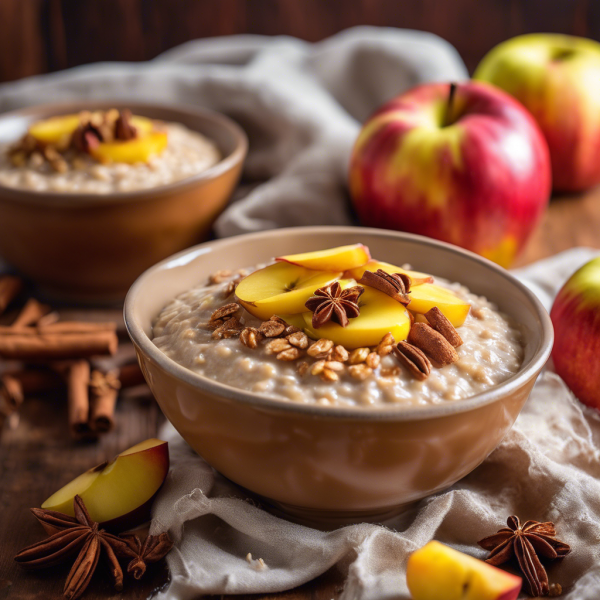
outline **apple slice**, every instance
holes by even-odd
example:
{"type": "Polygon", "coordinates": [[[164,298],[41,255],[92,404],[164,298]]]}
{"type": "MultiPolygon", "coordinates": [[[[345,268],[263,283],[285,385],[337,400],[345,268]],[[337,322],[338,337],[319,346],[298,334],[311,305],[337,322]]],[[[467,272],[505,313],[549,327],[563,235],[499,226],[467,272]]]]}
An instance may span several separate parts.
{"type": "Polygon", "coordinates": [[[344,346],[348,349],[377,345],[385,334],[391,332],[397,342],[407,338],[410,327],[410,317],[405,307],[385,294],[372,288],[366,287],[359,300],[360,315],[350,321],[347,327],[342,327],[336,323],[330,322],[317,329],[312,328],[312,311],[303,313],[305,332],[313,339],[326,338],[344,346]]]}
{"type": "Polygon", "coordinates": [[[522,584],[522,579],[453,549],[436,541],[432,541],[409,556],[407,567],[407,584],[413,600],[517,600],[522,584]]]}
{"type": "MultiPolygon", "coordinates": [[[[30,135],[43,144],[55,144],[60,142],[64,137],[69,136],[77,129],[81,122],[81,118],[78,113],[54,117],[33,123],[30,127],[28,131],[30,135]]],[[[154,124],[152,120],[144,117],[136,116],[131,117],[131,124],[139,130],[140,135],[148,135],[154,128],[154,124]]]]}
{"type": "Polygon", "coordinates": [[[342,272],[319,272],[284,262],[279,262],[258,270],[244,278],[238,285],[236,289],[236,297],[248,312],[261,319],[266,320],[276,314],[297,314],[306,311],[305,304],[308,298],[312,296],[315,290],[340,278],[342,272]]]}
{"type": "Polygon", "coordinates": [[[150,158],[161,153],[166,148],[168,141],[168,137],[166,132],[151,132],[153,133],[126,141],[103,142],[91,151],[92,155],[100,162],[115,162],[132,164],[148,162],[150,158]]]}
{"type": "Polygon", "coordinates": [[[344,271],[365,265],[370,259],[370,253],[368,248],[362,244],[354,244],[325,250],[291,255],[276,258],[277,261],[282,261],[305,267],[311,269],[325,271],[344,271]]]}
{"type": "Polygon", "coordinates": [[[362,277],[363,273],[367,270],[375,272],[379,269],[383,270],[387,273],[402,273],[406,274],[411,278],[412,286],[417,286],[426,283],[433,283],[434,279],[431,275],[415,271],[403,269],[395,266],[389,263],[375,260],[370,260],[367,264],[351,270],[343,275],[354,278],[358,280],[362,277]]]}
{"type": "Polygon", "coordinates": [[[276,315],[280,318],[284,320],[287,324],[298,328],[302,330],[305,326],[304,319],[302,313],[296,314],[282,314],[276,315]]]}
{"type": "Polygon", "coordinates": [[[359,280],[365,270],[375,271],[381,269],[388,273],[406,273],[411,277],[412,283],[410,293],[411,300],[407,307],[411,312],[423,314],[435,306],[447,317],[454,327],[460,327],[464,322],[470,310],[470,305],[447,289],[432,283],[433,279],[429,274],[405,270],[385,262],[375,261],[370,261],[367,265],[353,270],[348,273],[359,280]]]}
{"type": "Polygon", "coordinates": [[[168,443],[157,439],[148,439],[123,452],[110,462],[102,463],[76,478],[51,496],[42,504],[42,508],[74,516],[73,503],[75,495],[79,495],[83,500],[92,518],[106,528],[117,530],[127,530],[149,519],[152,501],[165,479],[169,469],[169,460],[168,443]]]}

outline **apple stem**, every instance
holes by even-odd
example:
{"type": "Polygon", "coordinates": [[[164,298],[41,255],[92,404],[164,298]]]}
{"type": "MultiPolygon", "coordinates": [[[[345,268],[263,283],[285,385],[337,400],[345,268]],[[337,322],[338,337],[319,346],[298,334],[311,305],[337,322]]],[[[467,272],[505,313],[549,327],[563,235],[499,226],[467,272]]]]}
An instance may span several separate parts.
{"type": "Polygon", "coordinates": [[[446,109],[442,126],[445,127],[452,124],[453,122],[452,116],[453,110],[454,101],[457,85],[454,81],[450,83],[448,98],[447,102],[446,109]]]}

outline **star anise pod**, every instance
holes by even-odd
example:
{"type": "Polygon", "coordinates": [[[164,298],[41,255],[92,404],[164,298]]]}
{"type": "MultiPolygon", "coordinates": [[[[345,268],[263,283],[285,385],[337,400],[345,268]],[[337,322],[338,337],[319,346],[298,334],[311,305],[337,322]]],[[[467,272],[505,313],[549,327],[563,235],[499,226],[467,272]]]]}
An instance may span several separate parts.
{"type": "Polygon", "coordinates": [[[360,312],[358,301],[364,291],[364,287],[356,286],[342,290],[340,283],[336,281],[326,286],[316,290],[311,298],[309,298],[305,304],[306,308],[313,312],[312,323],[313,328],[318,329],[330,321],[336,322],[343,327],[347,326],[350,318],[355,318],[359,316],[360,312]]]}
{"type": "Polygon", "coordinates": [[[58,531],[46,539],[25,548],[15,556],[15,560],[25,568],[40,569],[56,565],[78,553],[75,562],[68,575],[63,594],[70,600],[80,597],[87,587],[96,568],[100,555],[103,553],[108,562],[116,591],[123,590],[123,573],[115,554],[115,549],[119,549],[126,545],[125,541],[99,528],[98,524],[92,520],[80,496],[75,496],[74,503],[75,519],[55,512],[36,509],[34,513],[48,531],[58,531]]]}
{"type": "Polygon", "coordinates": [[[136,535],[122,535],[121,538],[126,544],[120,547],[116,552],[119,558],[131,559],[127,567],[127,572],[133,574],[134,578],[138,580],[144,575],[147,565],[161,560],[173,547],[173,543],[166,532],[156,536],[149,535],[142,544],[136,535]]]}
{"type": "Polygon", "coordinates": [[[376,272],[366,270],[358,283],[372,287],[386,294],[404,305],[408,305],[410,302],[409,292],[412,281],[410,277],[403,273],[398,273],[390,274],[379,268],[376,272]]]}
{"type": "Polygon", "coordinates": [[[519,518],[511,515],[507,520],[508,528],[502,528],[495,534],[481,540],[477,543],[483,548],[490,551],[487,562],[495,566],[501,565],[515,556],[529,587],[529,591],[532,596],[544,596],[549,594],[549,584],[546,571],[540,560],[540,556],[547,559],[560,559],[567,555],[571,549],[569,545],[556,539],[556,531],[553,523],[549,522],[542,523],[530,520],[521,525],[519,518]]]}

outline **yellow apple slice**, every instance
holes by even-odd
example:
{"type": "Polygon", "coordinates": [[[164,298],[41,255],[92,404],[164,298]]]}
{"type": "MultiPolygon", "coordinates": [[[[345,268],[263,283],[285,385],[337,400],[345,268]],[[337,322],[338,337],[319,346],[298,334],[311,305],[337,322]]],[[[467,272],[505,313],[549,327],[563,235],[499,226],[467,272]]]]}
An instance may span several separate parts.
{"type": "MultiPolygon", "coordinates": [[[[54,117],[34,123],[29,127],[29,134],[38,141],[44,144],[54,144],[59,143],[65,136],[70,136],[81,123],[80,115],[76,114],[67,115],[54,117]]],[[[144,117],[136,116],[131,117],[131,124],[139,130],[140,136],[147,135],[153,130],[154,124],[152,120],[144,117]]]]}
{"type": "Polygon", "coordinates": [[[406,274],[410,277],[412,282],[411,285],[414,286],[421,285],[425,283],[433,283],[434,279],[431,275],[415,271],[403,269],[395,266],[389,263],[375,260],[371,260],[365,265],[348,271],[344,276],[352,277],[358,280],[362,277],[363,273],[367,270],[375,272],[379,269],[381,269],[388,273],[402,273],[406,274]]]}
{"type": "Polygon", "coordinates": [[[42,505],[43,509],[52,510],[74,516],[73,503],[75,495],[79,495],[84,502],[92,519],[106,527],[116,530],[126,530],[149,519],[152,500],[164,481],[169,469],[169,460],[168,443],[157,439],[149,439],[123,452],[113,460],[97,466],[76,478],[51,496],[42,505]]]}
{"type": "Polygon", "coordinates": [[[522,579],[458,551],[436,541],[432,541],[409,556],[407,567],[407,584],[413,600],[517,600],[522,584],[522,579]]]}
{"type": "Polygon", "coordinates": [[[152,132],[150,134],[126,141],[102,142],[95,148],[91,152],[94,157],[101,162],[115,162],[132,164],[148,162],[150,158],[161,153],[166,148],[168,141],[167,132],[152,132]]]}
{"type": "Polygon", "coordinates": [[[302,330],[305,326],[304,319],[301,312],[297,314],[282,314],[276,315],[280,318],[284,320],[287,324],[298,328],[302,330]]]}
{"type": "Polygon", "coordinates": [[[374,272],[380,269],[388,273],[405,273],[409,275],[412,281],[410,293],[411,300],[407,307],[411,312],[423,314],[435,306],[447,317],[454,327],[460,327],[464,322],[470,310],[470,305],[446,288],[430,283],[433,279],[429,274],[405,270],[385,262],[371,261],[366,265],[345,274],[350,274],[358,280],[367,269],[374,272]]]}
{"type": "Polygon", "coordinates": [[[312,296],[315,290],[340,278],[342,272],[320,272],[284,262],[279,262],[256,271],[243,279],[236,288],[236,295],[240,303],[252,314],[260,319],[267,320],[273,315],[286,314],[297,314],[306,311],[305,304],[308,298],[312,296]]]}
{"type": "Polygon", "coordinates": [[[410,327],[410,316],[404,306],[385,294],[372,288],[366,287],[359,300],[360,316],[350,320],[347,327],[342,327],[336,323],[330,322],[317,329],[312,327],[312,312],[303,313],[305,332],[314,339],[324,338],[331,339],[334,343],[343,345],[348,349],[377,345],[385,334],[391,332],[397,342],[407,338],[410,327]]]}
{"type": "Polygon", "coordinates": [[[411,288],[410,296],[411,300],[407,307],[410,311],[415,313],[424,314],[435,306],[447,317],[454,327],[459,327],[463,325],[470,311],[470,304],[461,299],[449,290],[440,286],[433,284],[425,284],[411,288]]]}
{"type": "Polygon", "coordinates": [[[311,269],[325,271],[344,271],[364,265],[370,258],[369,248],[361,244],[354,244],[325,250],[284,256],[276,258],[277,261],[282,261],[305,267],[311,269]]]}
{"type": "Polygon", "coordinates": [[[48,119],[34,123],[29,128],[29,134],[38,141],[44,144],[50,144],[57,143],[66,136],[70,136],[80,124],[80,117],[76,114],[71,114],[62,116],[52,117],[48,119]]]}

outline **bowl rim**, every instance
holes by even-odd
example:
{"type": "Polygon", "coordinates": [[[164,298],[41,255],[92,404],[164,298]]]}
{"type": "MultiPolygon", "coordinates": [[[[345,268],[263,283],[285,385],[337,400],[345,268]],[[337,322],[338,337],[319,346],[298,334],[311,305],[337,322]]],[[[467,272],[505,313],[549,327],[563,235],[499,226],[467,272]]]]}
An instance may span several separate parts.
{"type": "Polygon", "coordinates": [[[262,231],[203,243],[184,250],[158,263],[139,276],[129,290],[124,303],[124,320],[127,331],[136,348],[147,358],[175,378],[196,389],[228,400],[251,405],[256,408],[285,413],[298,413],[311,417],[375,421],[416,421],[443,417],[473,410],[504,398],[525,385],[542,370],[550,355],[554,337],[553,327],[549,315],[534,293],[505,269],[487,259],[454,245],[418,235],[379,229],[348,226],[308,226],[262,231]],[[136,300],[146,282],[158,271],[168,268],[170,262],[175,266],[189,263],[207,247],[221,248],[236,244],[241,240],[264,240],[264,236],[283,237],[292,231],[296,234],[317,230],[327,233],[345,233],[358,235],[368,234],[386,238],[403,239],[439,248],[479,263],[494,271],[506,280],[508,284],[517,287],[532,303],[541,325],[541,335],[539,347],[526,365],[510,378],[489,389],[464,399],[448,403],[408,408],[397,405],[381,407],[346,407],[303,404],[276,399],[269,396],[232,387],[197,374],[169,358],[156,346],[144,331],[136,315],[136,300]]]}
{"type": "Polygon", "coordinates": [[[181,115],[200,118],[218,125],[232,134],[235,140],[235,146],[232,152],[204,171],[177,181],[152,188],[105,194],[83,193],[73,193],[27,190],[0,185],[0,193],[3,200],[41,204],[49,206],[59,205],[86,206],[97,204],[106,204],[148,200],[199,185],[215,179],[244,161],[248,150],[248,139],[244,130],[234,121],[225,114],[205,108],[187,104],[158,103],[121,100],[109,101],[95,101],[76,100],[35,105],[0,113],[0,122],[15,117],[23,117],[41,112],[56,116],[86,109],[132,108],[132,112],[157,109],[169,111],[181,115]]]}

